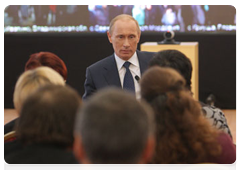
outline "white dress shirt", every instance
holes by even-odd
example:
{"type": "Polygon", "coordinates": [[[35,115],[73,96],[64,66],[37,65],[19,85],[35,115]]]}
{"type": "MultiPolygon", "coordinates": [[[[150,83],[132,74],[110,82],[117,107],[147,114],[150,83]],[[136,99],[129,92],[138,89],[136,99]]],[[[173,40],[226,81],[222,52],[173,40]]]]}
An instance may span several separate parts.
{"type": "MultiPolygon", "coordinates": [[[[141,75],[140,68],[138,58],[136,52],[135,52],[132,57],[128,60],[131,64],[129,67],[130,70],[134,80],[135,90],[136,98],[139,99],[140,97],[140,88],[139,83],[135,78],[135,76],[138,76],[140,79],[141,75]]],[[[120,58],[114,53],[117,66],[119,74],[121,85],[123,88],[123,83],[125,74],[126,72],[126,68],[122,65],[127,61],[120,59],[122,58],[120,58]]]]}

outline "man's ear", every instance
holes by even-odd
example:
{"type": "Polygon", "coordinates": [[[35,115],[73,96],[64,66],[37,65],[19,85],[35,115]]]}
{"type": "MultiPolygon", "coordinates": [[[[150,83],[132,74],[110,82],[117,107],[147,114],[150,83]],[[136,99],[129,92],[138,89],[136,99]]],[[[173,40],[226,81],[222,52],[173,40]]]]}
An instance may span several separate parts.
{"type": "Polygon", "coordinates": [[[156,141],[154,136],[150,136],[147,141],[146,144],[145,148],[142,155],[142,160],[141,158],[140,163],[144,164],[148,163],[152,160],[154,153],[155,149],[156,141]]]}
{"type": "Polygon", "coordinates": [[[73,152],[76,158],[80,163],[84,163],[84,162],[86,158],[86,156],[83,145],[82,146],[82,141],[80,136],[79,135],[75,135],[74,138],[73,148],[73,152]]]}
{"type": "Polygon", "coordinates": [[[141,30],[138,34],[138,42],[136,43],[139,43],[141,36],[141,30]]]}
{"type": "Polygon", "coordinates": [[[110,43],[112,43],[111,36],[109,31],[107,31],[107,35],[110,43]]]}

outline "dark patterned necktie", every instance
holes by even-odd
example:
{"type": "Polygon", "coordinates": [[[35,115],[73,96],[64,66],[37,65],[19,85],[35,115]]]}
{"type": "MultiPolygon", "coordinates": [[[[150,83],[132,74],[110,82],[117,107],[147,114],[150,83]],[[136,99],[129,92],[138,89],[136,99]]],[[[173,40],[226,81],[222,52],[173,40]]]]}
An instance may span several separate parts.
{"type": "Polygon", "coordinates": [[[131,63],[127,61],[126,61],[123,66],[126,68],[126,72],[124,77],[123,88],[124,89],[131,91],[134,93],[135,93],[135,90],[134,81],[131,73],[129,67],[131,63]]]}

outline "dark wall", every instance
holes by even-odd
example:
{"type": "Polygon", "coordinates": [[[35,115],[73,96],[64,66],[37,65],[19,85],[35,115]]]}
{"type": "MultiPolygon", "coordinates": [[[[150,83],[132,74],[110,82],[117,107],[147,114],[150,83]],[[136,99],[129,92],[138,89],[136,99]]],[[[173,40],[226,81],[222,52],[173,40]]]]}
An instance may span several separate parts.
{"type": "MultiPolygon", "coordinates": [[[[59,34],[44,33],[46,34],[4,34],[4,108],[13,108],[12,98],[14,87],[18,77],[24,70],[25,64],[31,54],[36,52],[45,51],[53,52],[63,59],[67,66],[68,70],[68,76],[67,83],[78,91],[80,95],[83,95],[84,91],[83,83],[84,85],[86,67],[103,58],[112,54],[113,50],[111,45],[108,41],[106,34],[78,34],[73,33],[69,34],[63,33],[59,34]]],[[[176,33],[175,38],[176,41],[188,42],[197,41],[199,42],[199,97],[201,101],[205,101],[209,94],[214,94],[216,98],[216,102],[215,105],[223,109],[236,109],[236,34],[192,34],[176,33]]],[[[143,33],[138,48],[139,49],[141,43],[150,41],[154,42],[163,40],[162,33],[151,34],[143,33]]]]}

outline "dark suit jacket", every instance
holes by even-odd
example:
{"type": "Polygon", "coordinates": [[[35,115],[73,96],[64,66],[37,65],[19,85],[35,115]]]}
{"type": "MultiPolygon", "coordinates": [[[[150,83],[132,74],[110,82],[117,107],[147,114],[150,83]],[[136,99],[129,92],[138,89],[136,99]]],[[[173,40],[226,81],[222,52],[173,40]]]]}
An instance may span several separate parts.
{"type": "MultiPolygon", "coordinates": [[[[86,69],[86,78],[84,86],[85,90],[85,92],[82,98],[85,99],[95,92],[96,91],[102,88],[109,86],[121,87],[121,84],[119,75],[115,58],[113,53],[112,55],[97,62],[90,66],[86,69]]],[[[148,64],[151,58],[153,57],[154,53],[152,52],[141,52],[137,50],[137,55],[139,62],[141,75],[148,68],[148,64]]]]}
{"type": "Polygon", "coordinates": [[[9,164],[77,164],[79,163],[76,159],[72,151],[73,150],[66,150],[66,149],[56,145],[52,144],[39,144],[23,145],[19,140],[15,140],[10,142],[4,143],[4,157],[5,161],[9,164]]]}

